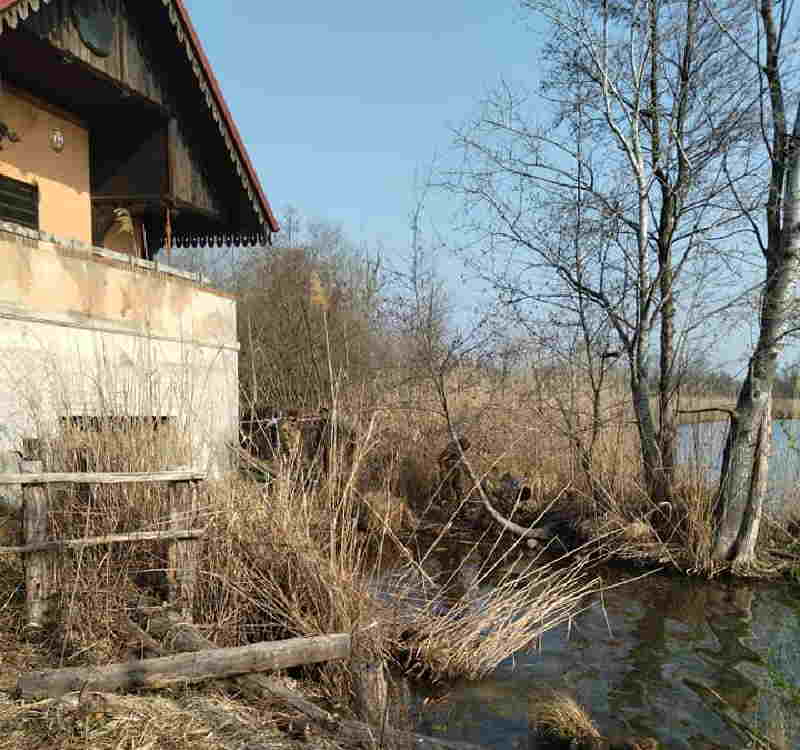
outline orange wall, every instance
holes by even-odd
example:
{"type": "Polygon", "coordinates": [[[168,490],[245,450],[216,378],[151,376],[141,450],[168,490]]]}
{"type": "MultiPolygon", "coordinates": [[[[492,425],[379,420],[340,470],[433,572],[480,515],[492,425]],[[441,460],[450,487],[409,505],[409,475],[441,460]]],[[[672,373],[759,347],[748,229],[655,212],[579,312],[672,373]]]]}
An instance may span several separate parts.
{"type": "Polygon", "coordinates": [[[40,201],[39,208],[39,229],[64,238],[73,238],[88,243],[92,241],[91,218],[89,152],[89,131],[76,120],[45,106],[24,94],[6,89],[0,96],[0,117],[21,139],[16,143],[3,142],[0,154],[0,174],[29,183],[38,185],[40,201]],[[63,151],[57,154],[50,145],[51,133],[56,127],[63,132],[65,143],[63,151]]]}
{"type": "Polygon", "coordinates": [[[165,337],[189,343],[206,343],[212,346],[237,346],[236,301],[168,274],[130,268],[127,264],[106,262],[87,251],[63,251],[52,243],[41,241],[31,243],[0,235],[0,320],[8,310],[54,321],[82,322],[90,330],[94,321],[99,327],[118,329],[122,332],[165,337]]]}

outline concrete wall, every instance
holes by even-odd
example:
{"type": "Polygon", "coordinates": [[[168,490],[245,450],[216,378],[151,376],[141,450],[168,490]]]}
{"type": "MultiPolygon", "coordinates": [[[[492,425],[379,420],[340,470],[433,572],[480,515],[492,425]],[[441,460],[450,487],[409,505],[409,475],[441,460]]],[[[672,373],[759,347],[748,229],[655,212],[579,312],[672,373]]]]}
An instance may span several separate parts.
{"type": "Polygon", "coordinates": [[[91,221],[89,135],[87,128],[77,120],[22,93],[4,88],[0,96],[0,114],[3,120],[21,139],[16,143],[4,142],[0,155],[0,175],[38,185],[40,202],[39,209],[40,230],[64,237],[91,243],[91,221]],[[64,136],[64,148],[59,154],[50,146],[50,137],[53,129],[60,129],[64,136]]]}
{"type": "Polygon", "coordinates": [[[225,471],[229,455],[226,446],[238,439],[238,351],[235,300],[169,273],[136,267],[91,248],[66,248],[55,243],[29,238],[32,233],[2,225],[0,229],[0,382],[0,450],[20,450],[23,437],[48,437],[58,431],[60,417],[83,415],[171,416],[190,439],[193,466],[225,471]]]}

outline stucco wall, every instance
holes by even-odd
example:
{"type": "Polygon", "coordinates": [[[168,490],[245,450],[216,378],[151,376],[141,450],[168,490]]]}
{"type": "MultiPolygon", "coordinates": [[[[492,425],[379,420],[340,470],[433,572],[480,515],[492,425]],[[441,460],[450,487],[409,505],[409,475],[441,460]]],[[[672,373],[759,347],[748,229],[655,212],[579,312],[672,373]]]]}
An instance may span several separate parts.
{"type": "Polygon", "coordinates": [[[131,269],[85,252],[67,251],[52,242],[0,239],[2,262],[0,266],[0,307],[46,313],[50,318],[79,323],[89,321],[126,332],[220,345],[236,345],[235,302],[228,297],[198,287],[181,279],[136,268],[131,269]]]}
{"type": "Polygon", "coordinates": [[[38,185],[40,201],[39,208],[40,229],[62,237],[91,242],[91,221],[89,139],[88,130],[78,121],[54,110],[19,92],[4,90],[0,95],[0,111],[3,120],[21,139],[16,143],[4,143],[0,155],[0,174],[11,178],[38,185]],[[64,148],[59,154],[50,147],[50,135],[55,128],[61,130],[64,136],[64,148]]]}
{"type": "Polygon", "coordinates": [[[63,250],[47,242],[12,237],[0,233],[0,400],[0,450],[20,450],[22,437],[47,437],[57,430],[60,417],[80,415],[174,416],[181,431],[190,438],[193,465],[216,472],[227,468],[229,454],[226,446],[238,437],[238,345],[236,339],[236,307],[233,299],[167,274],[124,268],[110,262],[81,256],[81,252],[63,250]]]}

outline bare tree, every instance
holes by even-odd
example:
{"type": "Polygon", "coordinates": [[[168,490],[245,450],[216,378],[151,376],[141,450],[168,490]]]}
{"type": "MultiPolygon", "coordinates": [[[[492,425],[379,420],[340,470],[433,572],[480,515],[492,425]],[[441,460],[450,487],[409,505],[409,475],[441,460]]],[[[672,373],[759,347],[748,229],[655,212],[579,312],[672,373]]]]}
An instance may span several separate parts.
{"type": "Polygon", "coordinates": [[[752,5],[754,32],[747,37],[731,35],[728,18],[731,8],[708,3],[708,9],[743,59],[747,60],[758,74],[763,138],[770,159],[764,235],[757,213],[749,212],[752,229],[766,264],[760,311],[758,337],[732,417],[724,451],[716,513],[717,524],[713,552],[715,560],[731,562],[737,569],[756,565],[756,548],[766,488],[767,465],[772,427],[771,399],[780,355],[790,330],[790,315],[800,259],[800,105],[792,126],[787,101],[787,84],[790,76],[789,61],[784,59],[786,39],[793,3],[776,0],[759,0],[752,5]]]}
{"type": "Polygon", "coordinates": [[[470,259],[508,305],[535,307],[544,303],[561,309],[578,295],[605,314],[627,363],[632,404],[639,433],[644,483],[657,501],[670,497],[675,456],[676,426],[673,379],[676,356],[676,319],[680,313],[689,325],[693,311],[680,304],[680,294],[714,277],[730,276],[718,254],[722,243],[735,248],[737,233],[743,229],[743,196],[749,195],[759,172],[751,151],[757,123],[752,106],[757,99],[743,77],[749,70],[701,0],[666,2],[659,0],[523,0],[522,5],[549,21],[550,38],[545,50],[547,71],[539,103],[547,102],[556,113],[547,127],[537,124],[526,99],[506,84],[489,97],[479,118],[456,135],[464,153],[464,165],[447,176],[446,186],[464,198],[465,226],[482,249],[470,259]],[[659,354],[658,419],[651,408],[649,364],[656,334],[659,354]],[[731,185],[737,186],[740,201],[731,198],[731,185]]]}
{"type": "Polygon", "coordinates": [[[460,325],[450,296],[436,268],[433,250],[427,241],[423,225],[425,198],[424,193],[418,201],[411,216],[411,246],[403,267],[394,271],[395,294],[392,301],[391,323],[397,334],[398,352],[404,370],[410,379],[421,381],[434,388],[438,402],[437,406],[448,425],[454,421],[449,406],[450,377],[460,369],[472,369],[480,379],[484,364],[496,355],[495,331],[489,324],[492,316],[489,310],[476,318],[463,318],[460,325]]]}
{"type": "Polygon", "coordinates": [[[339,226],[326,222],[308,222],[303,229],[297,212],[292,212],[288,223],[292,228],[292,245],[258,248],[250,252],[236,268],[234,282],[239,301],[238,324],[242,348],[240,368],[243,397],[251,405],[314,408],[330,403],[337,383],[346,378],[354,385],[368,381],[382,360],[381,272],[379,259],[361,252],[350,243],[339,226]]]}

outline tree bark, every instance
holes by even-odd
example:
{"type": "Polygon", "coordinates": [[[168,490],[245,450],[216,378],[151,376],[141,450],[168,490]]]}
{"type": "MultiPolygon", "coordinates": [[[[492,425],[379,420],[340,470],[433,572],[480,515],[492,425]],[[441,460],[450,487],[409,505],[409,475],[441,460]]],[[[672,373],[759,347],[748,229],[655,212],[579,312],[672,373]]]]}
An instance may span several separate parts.
{"type": "Polygon", "coordinates": [[[633,407],[640,439],[643,479],[646,488],[651,497],[657,498],[660,491],[661,478],[663,474],[657,435],[652,413],[646,369],[639,367],[632,373],[630,384],[633,407]]]}
{"type": "Polygon", "coordinates": [[[762,414],[756,437],[748,503],[746,508],[737,540],[734,566],[746,568],[756,563],[756,548],[763,509],[763,499],[766,494],[768,471],[768,462],[772,441],[772,400],[771,395],[762,414]]]}
{"type": "MultiPolygon", "coordinates": [[[[717,525],[712,556],[715,560],[733,562],[739,565],[753,563],[755,555],[754,545],[758,534],[766,484],[765,479],[768,463],[767,452],[763,447],[770,437],[766,432],[760,441],[757,432],[760,428],[771,431],[770,402],[777,369],[777,362],[783,347],[788,309],[793,287],[797,281],[800,258],[800,163],[797,147],[793,145],[783,204],[782,228],[778,235],[770,225],[770,241],[767,251],[767,271],[760,318],[759,338],[749,364],[748,373],[739,395],[736,410],[726,442],[716,510],[717,525]]],[[[798,106],[792,141],[800,134],[800,106],[798,106]]],[[[773,174],[772,197],[781,174],[773,174]]]]}
{"type": "Polygon", "coordinates": [[[21,675],[17,684],[17,693],[24,698],[56,697],[87,687],[101,692],[145,688],[159,688],[202,681],[208,679],[229,677],[247,673],[280,669],[334,659],[348,658],[350,654],[350,634],[335,634],[308,638],[296,638],[283,641],[260,643],[235,648],[215,649],[152,659],[138,660],[94,668],[76,668],[31,672],[21,675]]]}

